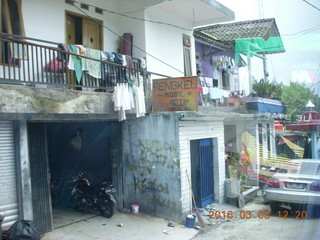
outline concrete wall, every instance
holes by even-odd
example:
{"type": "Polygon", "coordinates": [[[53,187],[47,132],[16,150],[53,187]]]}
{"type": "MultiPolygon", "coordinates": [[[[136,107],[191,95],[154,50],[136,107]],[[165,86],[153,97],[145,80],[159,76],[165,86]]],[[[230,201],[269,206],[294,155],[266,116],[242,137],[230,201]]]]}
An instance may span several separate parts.
{"type": "Polygon", "coordinates": [[[160,115],[152,114],[144,118],[133,120],[123,122],[123,164],[124,178],[123,182],[124,188],[124,197],[125,207],[131,208],[131,204],[138,204],[140,207],[140,211],[153,215],[171,220],[181,221],[180,182],[180,165],[178,141],[177,128],[177,119],[174,113],[160,115]]]}

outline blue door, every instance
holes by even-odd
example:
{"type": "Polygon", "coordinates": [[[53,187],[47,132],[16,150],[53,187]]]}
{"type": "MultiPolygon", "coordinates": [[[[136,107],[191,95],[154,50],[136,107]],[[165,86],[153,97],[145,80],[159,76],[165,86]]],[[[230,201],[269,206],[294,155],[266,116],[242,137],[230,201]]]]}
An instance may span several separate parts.
{"type": "Polygon", "coordinates": [[[200,192],[199,190],[200,196],[200,207],[206,206],[214,201],[214,187],[213,182],[214,184],[213,173],[213,148],[212,139],[202,139],[200,140],[199,141],[199,166],[200,170],[199,175],[200,181],[198,185],[200,192]]]}

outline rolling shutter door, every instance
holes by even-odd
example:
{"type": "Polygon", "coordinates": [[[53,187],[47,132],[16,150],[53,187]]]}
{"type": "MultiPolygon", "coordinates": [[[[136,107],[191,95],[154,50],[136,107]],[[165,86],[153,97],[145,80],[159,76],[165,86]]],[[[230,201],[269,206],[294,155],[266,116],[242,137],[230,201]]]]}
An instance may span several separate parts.
{"type": "Polygon", "coordinates": [[[12,225],[19,218],[18,209],[17,191],[16,176],[15,153],[14,142],[14,133],[13,122],[9,121],[0,121],[0,215],[4,216],[4,220],[2,224],[3,227],[7,227],[12,225]]]}

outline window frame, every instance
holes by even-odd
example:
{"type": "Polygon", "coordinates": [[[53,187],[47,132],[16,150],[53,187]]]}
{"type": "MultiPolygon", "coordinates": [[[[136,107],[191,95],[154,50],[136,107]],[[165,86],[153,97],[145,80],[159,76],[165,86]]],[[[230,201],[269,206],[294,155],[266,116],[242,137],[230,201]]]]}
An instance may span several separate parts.
{"type": "MultiPolygon", "coordinates": [[[[25,37],[25,32],[24,25],[21,8],[22,4],[22,0],[15,0],[17,5],[17,13],[14,13],[15,18],[14,19],[19,22],[20,32],[18,33],[14,33],[12,27],[11,14],[9,7],[9,1],[14,1],[12,0],[1,0],[0,4],[1,14],[0,22],[1,32],[4,32],[3,25],[3,20],[5,20],[6,27],[7,29],[6,33],[14,35],[19,35],[25,37]]],[[[8,52],[9,56],[3,56],[3,44],[0,45],[0,63],[3,64],[16,64],[16,59],[21,59],[26,60],[27,58],[27,49],[24,45],[23,49],[19,49],[16,47],[22,44],[9,43],[8,46],[8,52]],[[10,63],[9,62],[9,58],[12,58],[14,62],[10,63]],[[8,59],[5,60],[4,57],[7,57],[8,59]]]]}
{"type": "Polygon", "coordinates": [[[183,34],[183,49],[184,67],[184,75],[187,76],[192,76],[192,72],[191,55],[191,37],[185,34],[183,34]]]}

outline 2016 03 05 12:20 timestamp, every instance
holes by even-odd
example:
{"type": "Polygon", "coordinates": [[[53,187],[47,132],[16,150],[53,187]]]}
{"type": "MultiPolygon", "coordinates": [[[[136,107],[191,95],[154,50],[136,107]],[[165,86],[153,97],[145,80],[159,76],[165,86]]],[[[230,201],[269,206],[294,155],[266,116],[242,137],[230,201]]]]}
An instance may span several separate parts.
{"type": "MultiPolygon", "coordinates": [[[[259,211],[255,212],[251,211],[241,211],[237,212],[231,211],[209,211],[209,218],[212,219],[219,219],[221,218],[230,220],[233,219],[268,219],[272,216],[270,211],[259,211]]],[[[300,219],[306,219],[308,215],[306,211],[294,211],[289,213],[288,211],[278,211],[276,215],[280,218],[287,219],[290,213],[293,218],[300,219]]]]}

